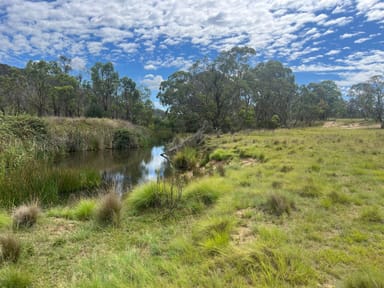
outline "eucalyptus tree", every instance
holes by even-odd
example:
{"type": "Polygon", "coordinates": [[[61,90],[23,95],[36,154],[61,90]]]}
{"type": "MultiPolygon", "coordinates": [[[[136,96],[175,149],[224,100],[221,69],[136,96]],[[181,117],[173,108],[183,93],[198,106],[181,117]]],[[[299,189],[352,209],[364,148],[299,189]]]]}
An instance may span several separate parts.
{"type": "Polygon", "coordinates": [[[384,75],[376,75],[371,77],[368,81],[363,82],[353,85],[349,91],[349,95],[357,104],[360,110],[363,114],[365,118],[371,117],[380,122],[383,129],[384,127],[384,75]]]}
{"type": "Polygon", "coordinates": [[[60,74],[60,69],[56,62],[48,62],[42,60],[38,61],[29,61],[26,66],[25,70],[31,91],[30,102],[36,111],[38,116],[42,116],[49,113],[48,102],[49,96],[52,91],[52,86],[54,79],[56,75],[60,74]]]}
{"type": "Polygon", "coordinates": [[[25,73],[20,69],[15,68],[11,68],[6,75],[0,75],[0,111],[5,114],[17,114],[24,113],[28,112],[28,90],[27,79],[25,73]]]}
{"type": "Polygon", "coordinates": [[[254,80],[251,84],[256,120],[259,126],[267,126],[271,125],[272,117],[277,117],[283,126],[287,126],[290,119],[290,110],[292,102],[296,92],[295,78],[291,69],[283,66],[283,64],[277,61],[270,61],[258,64],[252,71],[254,80]]]}
{"type": "Polygon", "coordinates": [[[104,64],[98,61],[91,69],[91,73],[92,85],[93,91],[96,97],[101,104],[103,110],[104,116],[111,115],[110,107],[111,109],[112,100],[116,95],[119,83],[119,77],[118,73],[114,70],[114,66],[110,61],[104,64]]]}

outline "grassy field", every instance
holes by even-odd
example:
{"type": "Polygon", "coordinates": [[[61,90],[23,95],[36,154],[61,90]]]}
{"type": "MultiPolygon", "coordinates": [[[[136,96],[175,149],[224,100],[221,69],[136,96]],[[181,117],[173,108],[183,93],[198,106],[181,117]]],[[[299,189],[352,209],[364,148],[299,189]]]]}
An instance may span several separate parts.
{"type": "Polygon", "coordinates": [[[124,199],[120,219],[113,225],[100,225],[93,217],[101,200],[90,200],[68,207],[59,207],[43,211],[35,227],[15,230],[11,228],[9,212],[0,213],[1,234],[11,234],[21,242],[21,254],[17,263],[4,262],[0,269],[0,287],[325,287],[384,287],[384,129],[349,129],[333,125],[329,127],[268,131],[250,131],[230,135],[210,136],[200,150],[201,168],[193,171],[196,176],[181,188],[178,184],[149,183],[137,188],[124,199]]]}

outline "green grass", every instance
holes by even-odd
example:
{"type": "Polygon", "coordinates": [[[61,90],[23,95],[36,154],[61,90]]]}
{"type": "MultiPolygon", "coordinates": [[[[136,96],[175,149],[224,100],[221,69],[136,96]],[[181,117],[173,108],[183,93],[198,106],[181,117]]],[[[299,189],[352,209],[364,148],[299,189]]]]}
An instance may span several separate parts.
{"type": "MultiPolygon", "coordinates": [[[[282,287],[383,287],[384,263],[384,164],[382,160],[384,153],[384,131],[377,129],[316,128],[267,131],[250,131],[230,135],[210,136],[205,141],[203,151],[219,151],[219,158],[209,157],[200,173],[202,177],[189,179],[182,188],[170,193],[170,183],[151,182],[136,187],[125,196],[119,225],[98,226],[95,221],[84,221],[73,212],[79,210],[86,220],[93,212],[94,204],[81,201],[68,207],[45,210],[36,225],[31,229],[18,230],[13,232],[23,245],[18,263],[0,266],[0,283],[14,283],[27,274],[27,283],[37,287],[282,287]],[[224,165],[224,176],[217,176],[217,165],[224,165]],[[257,155],[263,155],[267,161],[261,161],[257,155]],[[225,161],[221,157],[229,154],[225,161]]],[[[9,233],[11,228],[5,223],[0,232],[9,233]]],[[[0,218],[9,219],[10,211],[3,211],[0,218]]]]}
{"type": "Polygon", "coordinates": [[[81,170],[65,168],[54,168],[50,165],[44,162],[34,160],[21,167],[11,172],[4,177],[0,178],[0,207],[10,207],[19,205],[27,201],[38,201],[45,205],[57,204],[70,196],[73,192],[90,191],[97,187],[101,181],[101,177],[98,171],[94,170],[81,170]]]}

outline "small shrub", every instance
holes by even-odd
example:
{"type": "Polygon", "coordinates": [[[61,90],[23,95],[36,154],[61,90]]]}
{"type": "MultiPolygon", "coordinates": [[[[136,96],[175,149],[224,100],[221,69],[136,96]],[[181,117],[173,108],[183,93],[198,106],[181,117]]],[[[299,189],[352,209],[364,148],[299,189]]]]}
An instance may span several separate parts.
{"type": "Polygon", "coordinates": [[[368,272],[363,272],[353,273],[351,277],[344,282],[343,288],[384,288],[384,274],[376,271],[370,271],[368,272]]]}
{"type": "Polygon", "coordinates": [[[24,227],[30,227],[36,224],[38,217],[40,213],[40,209],[37,204],[33,204],[29,205],[23,205],[15,209],[15,210],[13,214],[13,225],[15,228],[24,227]]]}
{"type": "Polygon", "coordinates": [[[24,271],[19,270],[12,267],[7,267],[7,269],[2,270],[0,274],[0,287],[5,288],[28,288],[32,287],[32,283],[31,276],[27,273],[24,271]]]}
{"type": "Polygon", "coordinates": [[[136,148],[140,146],[138,136],[128,129],[124,128],[115,131],[113,135],[112,145],[113,149],[122,150],[134,148],[136,148]]]}
{"type": "Polygon", "coordinates": [[[222,161],[231,159],[233,157],[233,153],[230,151],[222,149],[219,148],[212,152],[209,157],[210,160],[222,161]]]}
{"type": "Polygon", "coordinates": [[[113,192],[111,192],[107,194],[101,199],[99,206],[96,211],[96,214],[95,214],[97,222],[101,224],[118,224],[120,220],[120,214],[122,206],[122,204],[119,195],[113,192]]]}
{"type": "Polygon", "coordinates": [[[268,212],[274,215],[279,216],[280,216],[285,213],[288,215],[290,215],[292,209],[295,209],[295,205],[293,201],[285,197],[284,195],[273,193],[274,194],[270,194],[265,204],[264,205],[264,209],[268,212]]]}
{"type": "Polygon", "coordinates": [[[364,210],[363,211],[360,217],[360,219],[366,222],[381,223],[383,223],[384,222],[384,218],[383,214],[379,211],[378,207],[371,207],[364,210]]]}
{"type": "Polygon", "coordinates": [[[190,147],[186,147],[182,150],[177,152],[175,156],[173,158],[173,163],[175,168],[182,171],[185,171],[193,169],[196,165],[197,161],[197,153],[195,149],[190,147]]]}
{"type": "Polygon", "coordinates": [[[1,256],[1,260],[5,261],[16,262],[18,261],[20,254],[21,250],[21,246],[19,241],[12,235],[6,235],[8,236],[4,236],[0,237],[1,256]]]}

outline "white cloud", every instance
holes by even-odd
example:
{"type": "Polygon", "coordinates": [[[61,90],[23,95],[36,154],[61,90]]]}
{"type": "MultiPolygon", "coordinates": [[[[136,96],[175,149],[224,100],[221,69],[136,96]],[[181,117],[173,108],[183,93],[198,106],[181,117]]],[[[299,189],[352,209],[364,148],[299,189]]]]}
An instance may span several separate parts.
{"type": "Polygon", "coordinates": [[[365,33],[363,32],[358,32],[354,33],[346,33],[341,35],[340,38],[343,39],[351,38],[358,35],[363,34],[365,33]]]}
{"type": "Polygon", "coordinates": [[[353,43],[360,44],[369,40],[371,39],[367,37],[368,38],[361,38],[354,41],[355,42],[353,43]]]}
{"type": "Polygon", "coordinates": [[[164,81],[163,77],[161,75],[147,74],[141,82],[141,83],[149,88],[153,92],[157,92],[159,88],[162,81],[164,81]]]}
{"type": "Polygon", "coordinates": [[[325,54],[329,56],[339,54],[341,51],[342,50],[331,50],[325,54]]]}
{"type": "Polygon", "coordinates": [[[74,70],[81,71],[85,71],[86,69],[86,60],[77,56],[72,59],[71,60],[71,65],[74,70]]]}

